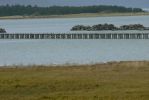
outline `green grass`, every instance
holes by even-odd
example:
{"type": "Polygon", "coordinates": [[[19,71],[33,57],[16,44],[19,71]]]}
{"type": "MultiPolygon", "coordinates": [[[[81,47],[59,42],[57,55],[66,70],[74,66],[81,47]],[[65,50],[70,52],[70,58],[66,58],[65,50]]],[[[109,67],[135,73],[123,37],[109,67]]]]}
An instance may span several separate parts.
{"type": "Polygon", "coordinates": [[[13,66],[14,68],[0,68],[0,100],[149,100],[149,62],[113,62],[105,64],[86,65],[70,66],[49,67],[45,66],[28,66],[21,68],[15,68],[17,66],[13,66]]]}

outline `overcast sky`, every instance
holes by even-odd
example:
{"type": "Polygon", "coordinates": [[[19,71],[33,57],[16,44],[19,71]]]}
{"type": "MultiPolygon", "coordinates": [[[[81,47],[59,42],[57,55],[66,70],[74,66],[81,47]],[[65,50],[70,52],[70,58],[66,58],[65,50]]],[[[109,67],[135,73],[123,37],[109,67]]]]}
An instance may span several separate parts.
{"type": "Polygon", "coordinates": [[[75,6],[90,5],[120,5],[128,7],[134,7],[145,8],[149,8],[149,0],[0,0],[0,5],[13,4],[13,5],[16,4],[27,5],[32,4],[30,5],[46,6],[58,5],[65,6],[63,5],[71,6],[75,6]]]}

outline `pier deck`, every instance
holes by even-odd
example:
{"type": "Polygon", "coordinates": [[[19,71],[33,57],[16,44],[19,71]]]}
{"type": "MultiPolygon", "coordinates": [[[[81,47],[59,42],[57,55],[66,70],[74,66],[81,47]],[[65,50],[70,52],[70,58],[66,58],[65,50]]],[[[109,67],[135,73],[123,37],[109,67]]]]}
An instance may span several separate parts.
{"type": "Polygon", "coordinates": [[[114,32],[116,33],[112,32],[114,33],[99,33],[95,32],[97,33],[40,33],[42,34],[34,33],[23,33],[25,34],[21,33],[1,33],[0,35],[0,39],[149,39],[149,32],[128,33],[120,33],[114,32]]]}

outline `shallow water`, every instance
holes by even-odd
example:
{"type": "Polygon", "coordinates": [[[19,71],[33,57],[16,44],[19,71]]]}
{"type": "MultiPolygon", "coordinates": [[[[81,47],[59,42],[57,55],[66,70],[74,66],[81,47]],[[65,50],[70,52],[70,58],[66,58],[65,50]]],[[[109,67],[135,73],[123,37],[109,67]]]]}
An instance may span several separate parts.
{"type": "Polygon", "coordinates": [[[90,63],[104,62],[111,61],[140,60],[148,60],[149,58],[149,40],[8,40],[1,40],[0,43],[0,48],[1,46],[0,53],[0,63],[1,65],[22,64],[56,64],[75,63],[83,64],[90,63]]]}

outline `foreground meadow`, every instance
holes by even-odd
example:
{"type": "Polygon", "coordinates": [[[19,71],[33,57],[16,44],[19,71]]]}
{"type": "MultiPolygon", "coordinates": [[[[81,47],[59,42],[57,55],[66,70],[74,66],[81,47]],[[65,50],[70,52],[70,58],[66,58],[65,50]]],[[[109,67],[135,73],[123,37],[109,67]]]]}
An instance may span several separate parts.
{"type": "Polygon", "coordinates": [[[15,68],[10,68],[6,67],[0,68],[0,100],[149,100],[149,62],[142,61],[144,62],[113,62],[104,64],[86,65],[78,65],[74,66],[70,65],[64,66],[52,66],[54,67],[46,66],[28,66],[20,68],[19,66],[12,66],[15,68]]]}

